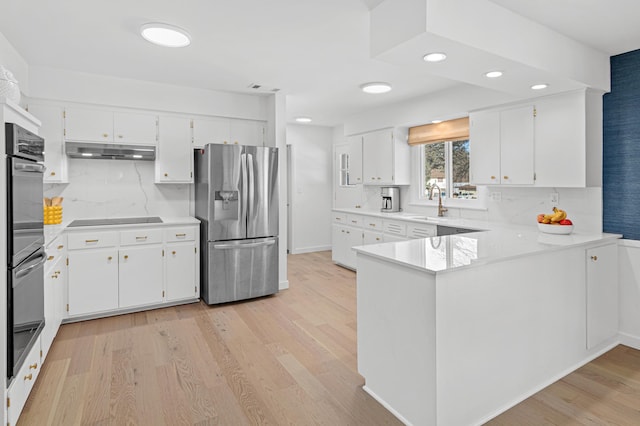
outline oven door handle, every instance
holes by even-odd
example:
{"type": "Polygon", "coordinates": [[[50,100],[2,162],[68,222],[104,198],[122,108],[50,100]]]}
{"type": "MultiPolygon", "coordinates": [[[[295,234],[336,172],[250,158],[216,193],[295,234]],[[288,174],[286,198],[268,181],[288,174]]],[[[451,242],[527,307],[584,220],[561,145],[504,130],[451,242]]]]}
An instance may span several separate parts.
{"type": "Polygon", "coordinates": [[[14,169],[22,171],[31,172],[43,173],[47,169],[44,165],[36,163],[24,163],[20,162],[22,163],[15,163],[14,165],[14,169]]]}
{"type": "Polygon", "coordinates": [[[16,278],[21,278],[27,275],[33,271],[36,268],[42,265],[47,261],[47,257],[45,252],[43,251],[41,255],[37,257],[41,257],[41,260],[34,264],[18,271],[15,273],[16,278]]]}

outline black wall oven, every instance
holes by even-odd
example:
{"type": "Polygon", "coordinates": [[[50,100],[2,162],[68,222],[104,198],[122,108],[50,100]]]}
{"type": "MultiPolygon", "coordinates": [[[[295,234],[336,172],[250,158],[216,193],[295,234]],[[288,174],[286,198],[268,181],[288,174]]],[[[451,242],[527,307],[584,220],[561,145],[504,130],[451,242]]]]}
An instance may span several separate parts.
{"type": "Polygon", "coordinates": [[[7,196],[7,321],[8,328],[7,333],[7,375],[9,380],[17,373],[44,326],[44,275],[43,266],[46,261],[46,255],[44,249],[43,201],[43,179],[45,168],[41,163],[44,159],[44,139],[12,123],[5,123],[6,144],[7,196]]]}

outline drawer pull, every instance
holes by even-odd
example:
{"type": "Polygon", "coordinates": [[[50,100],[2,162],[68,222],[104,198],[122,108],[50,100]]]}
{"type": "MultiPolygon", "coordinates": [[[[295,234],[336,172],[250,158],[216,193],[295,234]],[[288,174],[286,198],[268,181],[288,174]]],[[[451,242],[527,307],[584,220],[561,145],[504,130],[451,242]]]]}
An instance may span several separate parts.
{"type": "Polygon", "coordinates": [[[378,237],[376,237],[376,241],[380,241],[380,238],[378,237]]]}
{"type": "Polygon", "coordinates": [[[507,176],[502,177],[506,180],[507,180],[510,178],[507,176]]]}
{"type": "Polygon", "coordinates": [[[27,380],[32,380],[33,378],[33,377],[32,373],[29,374],[24,376],[24,380],[26,381],[27,380]]]}
{"type": "Polygon", "coordinates": [[[54,256],[48,256],[47,259],[49,261],[54,259],[54,256]]]}
{"type": "Polygon", "coordinates": [[[108,261],[111,261],[112,259],[112,258],[110,255],[108,258],[108,261]]]}
{"type": "Polygon", "coordinates": [[[178,238],[185,237],[186,237],[186,234],[184,233],[178,233],[174,235],[178,238]]]}
{"type": "Polygon", "coordinates": [[[39,364],[35,363],[31,365],[30,364],[29,369],[37,369],[38,365],[39,364]]]}
{"type": "Polygon", "coordinates": [[[57,174],[55,172],[51,172],[50,174],[51,176],[55,176],[57,174]]]}
{"type": "Polygon", "coordinates": [[[591,258],[593,261],[597,261],[598,259],[598,257],[594,255],[595,256],[591,256],[591,258]]]}
{"type": "Polygon", "coordinates": [[[372,227],[376,227],[376,225],[372,223],[368,224],[372,227]]]}
{"type": "Polygon", "coordinates": [[[174,255],[176,255],[176,251],[172,251],[172,255],[176,256],[174,255]]]}
{"type": "Polygon", "coordinates": [[[336,217],[335,219],[336,221],[340,221],[343,220],[339,217],[336,217]]]}
{"type": "Polygon", "coordinates": [[[103,136],[105,138],[109,137],[108,136],[108,134],[107,133],[103,133],[102,137],[103,136]]]}
{"type": "Polygon", "coordinates": [[[350,221],[355,224],[356,224],[359,222],[355,220],[350,221]]]}
{"type": "Polygon", "coordinates": [[[147,236],[136,236],[136,240],[147,240],[147,236]]]}
{"type": "Polygon", "coordinates": [[[96,239],[92,239],[94,240],[85,240],[86,243],[96,243],[100,240],[96,239]]]}
{"type": "Polygon", "coordinates": [[[130,257],[128,255],[124,255],[124,259],[126,260],[130,257]]]}
{"type": "Polygon", "coordinates": [[[62,250],[64,247],[64,245],[58,245],[57,249],[60,250],[62,250]]]}
{"type": "Polygon", "coordinates": [[[491,180],[495,180],[497,178],[495,176],[491,176],[490,178],[491,180]]]}

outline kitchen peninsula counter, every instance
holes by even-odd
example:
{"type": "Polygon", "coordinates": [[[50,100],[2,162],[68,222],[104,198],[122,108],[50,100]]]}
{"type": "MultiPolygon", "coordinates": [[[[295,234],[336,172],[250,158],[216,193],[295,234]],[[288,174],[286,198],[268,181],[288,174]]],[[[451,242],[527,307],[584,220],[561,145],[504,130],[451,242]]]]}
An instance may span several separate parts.
{"type": "Polygon", "coordinates": [[[483,423],[617,345],[617,234],[588,234],[552,235],[539,233],[536,227],[494,225],[487,231],[356,247],[357,257],[357,306],[358,370],[365,379],[364,389],[408,425],[478,425],[483,423]]]}

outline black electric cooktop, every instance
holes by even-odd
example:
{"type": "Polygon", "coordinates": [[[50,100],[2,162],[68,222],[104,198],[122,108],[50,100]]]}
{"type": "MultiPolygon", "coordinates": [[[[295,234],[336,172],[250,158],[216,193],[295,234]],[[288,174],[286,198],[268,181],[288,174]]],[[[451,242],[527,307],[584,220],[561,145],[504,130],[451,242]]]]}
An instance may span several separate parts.
{"type": "Polygon", "coordinates": [[[145,224],[164,223],[160,217],[134,217],[132,218],[117,218],[95,219],[86,219],[74,220],[67,226],[72,227],[96,226],[113,225],[140,224],[145,224]]]}

